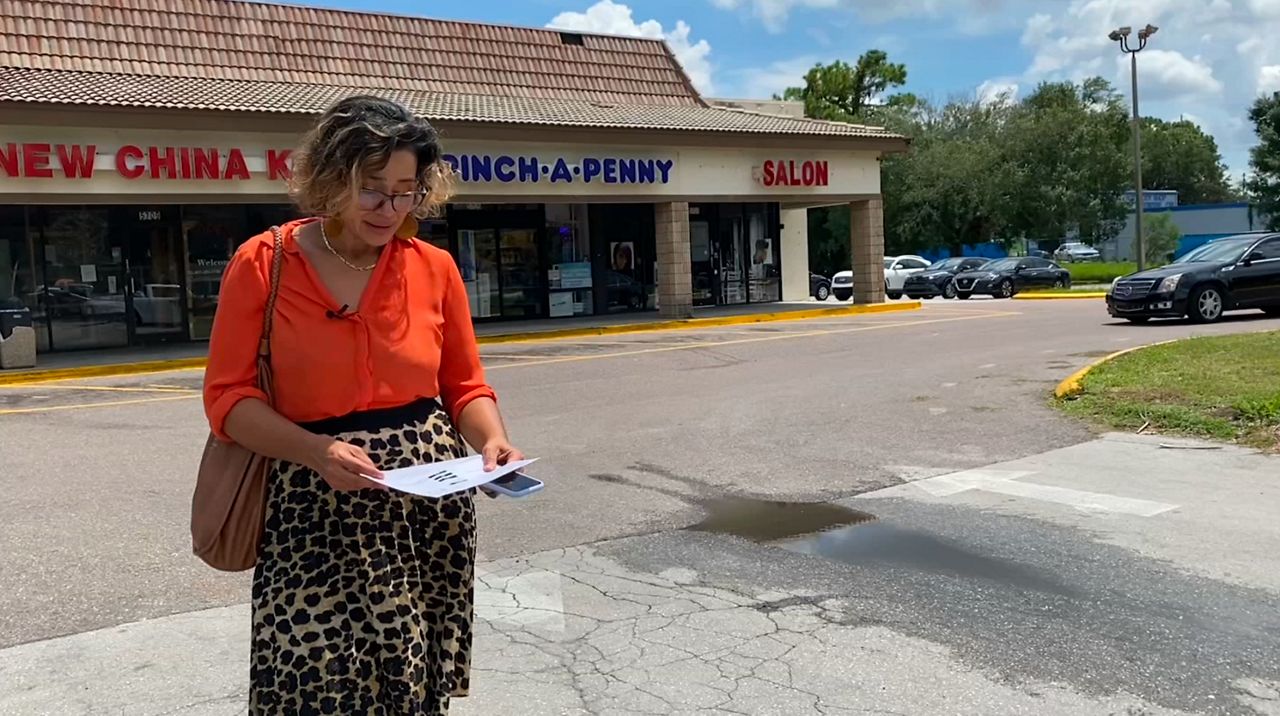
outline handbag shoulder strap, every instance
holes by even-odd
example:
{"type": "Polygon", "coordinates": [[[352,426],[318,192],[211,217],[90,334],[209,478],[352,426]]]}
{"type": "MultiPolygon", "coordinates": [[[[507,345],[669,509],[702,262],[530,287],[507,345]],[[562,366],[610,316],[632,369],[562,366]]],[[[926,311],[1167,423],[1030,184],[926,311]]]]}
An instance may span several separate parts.
{"type": "Polygon", "coordinates": [[[272,226],[274,237],[274,249],[271,268],[271,280],[269,293],[265,307],[263,329],[258,352],[259,357],[266,357],[270,355],[270,339],[276,301],[278,295],[283,258],[283,235],[280,226],[272,226]]]}

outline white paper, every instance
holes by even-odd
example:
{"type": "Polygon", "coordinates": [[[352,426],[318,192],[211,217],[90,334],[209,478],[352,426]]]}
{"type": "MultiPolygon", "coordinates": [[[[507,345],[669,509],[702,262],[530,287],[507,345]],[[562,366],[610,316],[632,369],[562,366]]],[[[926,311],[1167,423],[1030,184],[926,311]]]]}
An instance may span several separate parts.
{"type": "Polygon", "coordinates": [[[475,455],[466,458],[432,463],[406,468],[384,471],[382,480],[377,481],[395,490],[417,495],[436,498],[478,487],[534,463],[536,459],[517,461],[502,465],[489,472],[483,471],[483,456],[475,455]]]}
{"type": "Polygon", "coordinates": [[[95,264],[87,264],[79,266],[83,282],[88,283],[95,283],[97,280],[97,270],[95,264]]]}

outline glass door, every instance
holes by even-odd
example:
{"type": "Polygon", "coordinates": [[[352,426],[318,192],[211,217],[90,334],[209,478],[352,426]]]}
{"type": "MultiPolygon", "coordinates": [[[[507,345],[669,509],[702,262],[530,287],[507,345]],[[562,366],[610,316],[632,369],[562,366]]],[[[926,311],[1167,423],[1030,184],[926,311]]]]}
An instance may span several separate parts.
{"type": "Polygon", "coordinates": [[[42,260],[43,282],[36,290],[49,327],[49,344],[52,350],[86,349],[125,346],[129,342],[126,288],[122,250],[110,241],[110,210],[98,207],[46,207],[32,213],[32,230],[35,234],[38,256],[42,260]]]}
{"type": "Polygon", "coordinates": [[[459,257],[460,268],[470,301],[472,319],[485,319],[501,315],[500,260],[495,231],[491,229],[465,229],[458,231],[459,257]]]}
{"type": "Polygon", "coordinates": [[[127,312],[134,341],[142,343],[170,340],[186,340],[188,331],[183,268],[186,262],[176,207],[122,207],[119,222],[114,222],[115,244],[123,249],[128,275],[127,312]]]}
{"type": "Polygon", "coordinates": [[[719,270],[720,302],[723,306],[747,303],[747,276],[743,242],[743,222],[741,216],[727,219],[721,217],[721,235],[719,245],[719,270]]]}
{"type": "Polygon", "coordinates": [[[705,221],[690,221],[690,236],[692,297],[694,306],[715,306],[718,289],[716,278],[716,258],[711,239],[710,224],[705,221]]]}
{"type": "Polygon", "coordinates": [[[542,318],[545,314],[546,299],[538,245],[538,231],[534,229],[502,229],[499,233],[499,249],[501,296],[501,315],[505,318],[542,318]]]}

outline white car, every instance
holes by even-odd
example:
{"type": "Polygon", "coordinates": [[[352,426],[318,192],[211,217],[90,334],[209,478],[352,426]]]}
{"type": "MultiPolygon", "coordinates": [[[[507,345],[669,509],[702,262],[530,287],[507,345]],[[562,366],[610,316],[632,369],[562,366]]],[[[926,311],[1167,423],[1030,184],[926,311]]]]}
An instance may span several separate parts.
{"type": "Polygon", "coordinates": [[[1054,259],[1059,262],[1078,262],[1097,261],[1101,260],[1101,255],[1097,250],[1083,243],[1075,242],[1070,242],[1062,245],[1054,252],[1054,259]]]}
{"type": "MultiPolygon", "coordinates": [[[[884,257],[884,275],[886,295],[889,299],[897,299],[902,297],[904,284],[908,276],[921,272],[928,268],[931,264],[927,259],[914,255],[884,257]]],[[[848,300],[853,294],[853,271],[841,271],[832,278],[832,295],[838,300],[848,300]]]]}

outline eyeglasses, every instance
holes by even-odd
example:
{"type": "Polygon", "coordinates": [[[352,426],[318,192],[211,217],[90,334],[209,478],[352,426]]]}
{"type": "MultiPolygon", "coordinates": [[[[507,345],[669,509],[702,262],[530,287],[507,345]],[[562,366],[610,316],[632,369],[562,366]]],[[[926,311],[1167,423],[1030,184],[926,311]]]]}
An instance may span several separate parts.
{"type": "Polygon", "coordinates": [[[412,191],[393,194],[389,194],[375,189],[363,188],[358,192],[357,203],[358,208],[363,211],[378,211],[389,201],[394,212],[408,211],[417,208],[426,198],[429,192],[424,186],[412,191]]]}

